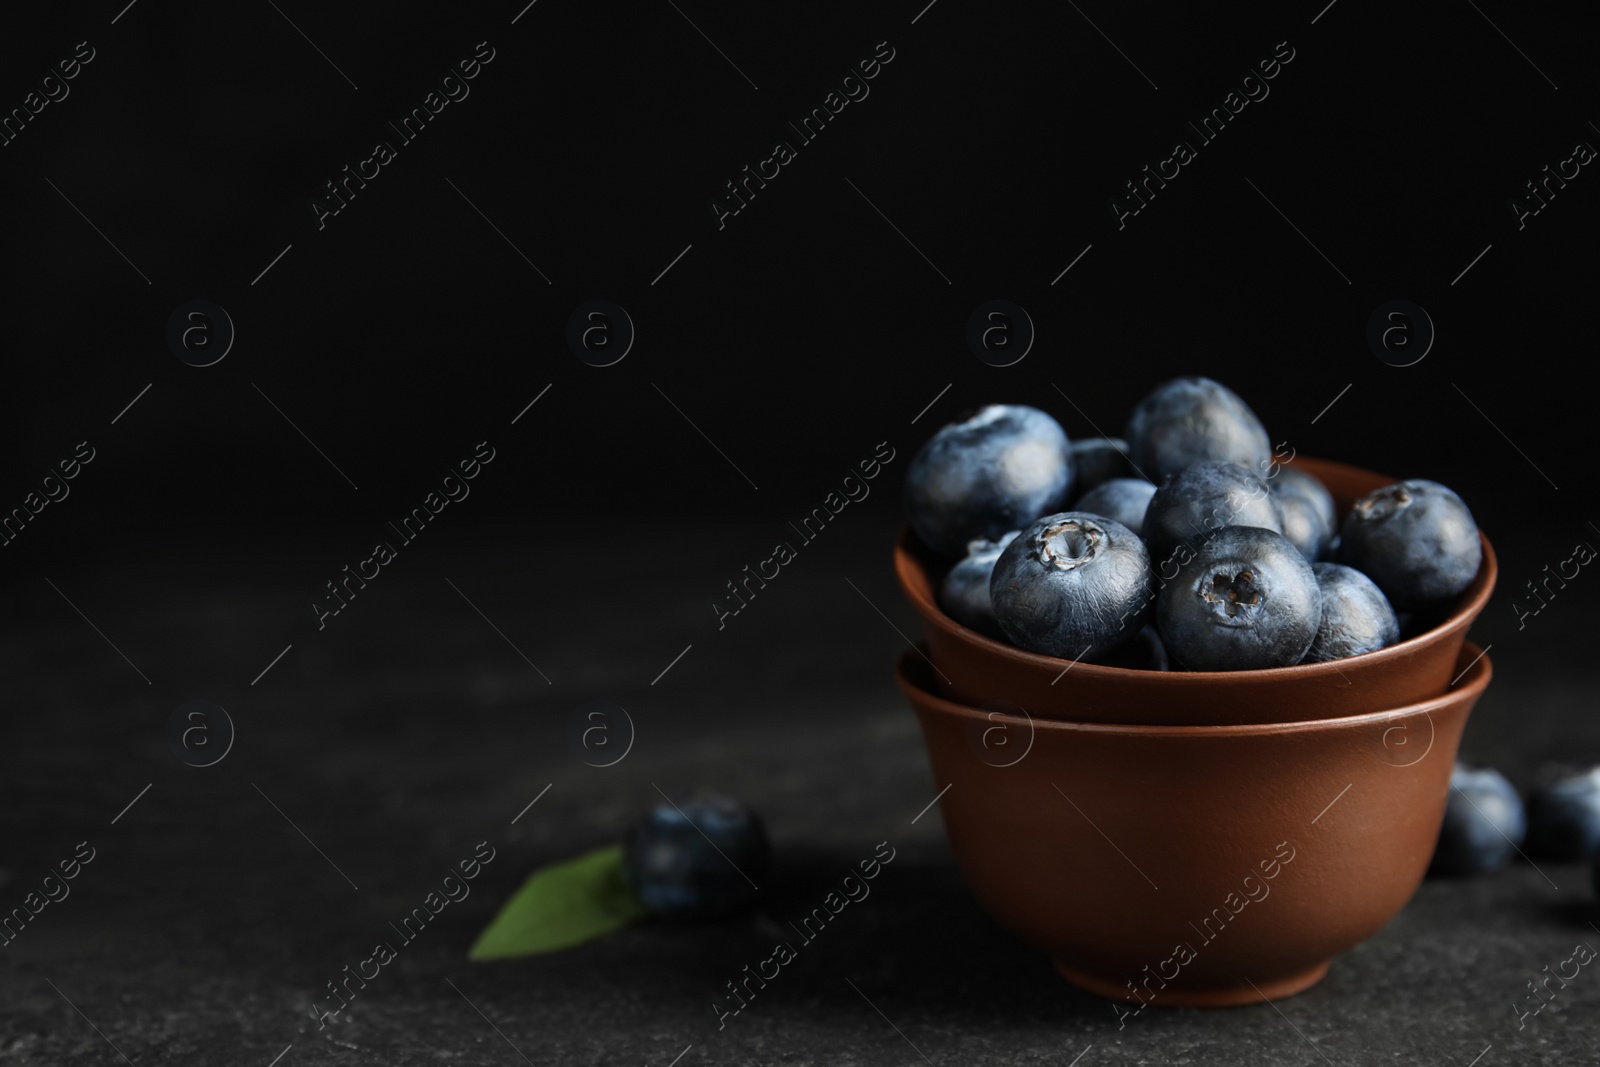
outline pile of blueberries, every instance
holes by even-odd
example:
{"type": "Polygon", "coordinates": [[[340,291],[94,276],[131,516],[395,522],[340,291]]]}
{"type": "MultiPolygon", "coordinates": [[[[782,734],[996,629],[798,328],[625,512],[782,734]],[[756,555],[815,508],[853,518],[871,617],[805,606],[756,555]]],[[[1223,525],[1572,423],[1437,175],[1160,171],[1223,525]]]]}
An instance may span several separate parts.
{"type": "Polygon", "coordinates": [[[1526,805],[1518,791],[1499,771],[1457,764],[1452,775],[1450,797],[1430,873],[1447,876],[1475,875],[1499,870],[1524,848],[1530,859],[1568,863],[1593,862],[1595,889],[1600,893],[1600,767],[1579,771],[1561,769],[1549,774],[1532,792],[1526,805]]]}
{"type": "Polygon", "coordinates": [[[1079,661],[1143,669],[1250,670],[1337,659],[1378,650],[1434,623],[1470,584],[1481,566],[1481,545],[1473,516],[1458,494],[1436,482],[1411,479],[1380,488],[1358,501],[1341,520],[1328,488],[1274,450],[1263,424],[1239,396],[1208,377],[1185,377],[1162,384],[1134,409],[1123,438],[1072,442],[1051,415],[1029,406],[991,405],[940,429],[917,453],[907,473],[908,515],[915,536],[932,552],[955,561],[938,591],[941,607],[960,624],[1029,651],[1079,661]]]}

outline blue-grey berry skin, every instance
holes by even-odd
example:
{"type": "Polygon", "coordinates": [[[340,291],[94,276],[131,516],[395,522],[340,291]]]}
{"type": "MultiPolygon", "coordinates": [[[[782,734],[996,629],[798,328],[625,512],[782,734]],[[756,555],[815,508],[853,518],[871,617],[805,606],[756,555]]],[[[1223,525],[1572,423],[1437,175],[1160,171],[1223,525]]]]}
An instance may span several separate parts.
{"type": "Polygon", "coordinates": [[[1528,810],[1530,851],[1539,856],[1562,862],[1580,862],[1600,857],[1600,767],[1582,773],[1561,778],[1536,790],[1530,799],[1528,810]]]}
{"type": "Polygon", "coordinates": [[[1287,467],[1280,467],[1267,478],[1282,513],[1285,534],[1311,563],[1327,558],[1337,529],[1335,502],[1326,487],[1315,477],[1287,467]]]}
{"type": "Polygon", "coordinates": [[[1131,464],[1129,447],[1126,441],[1120,438],[1095,437],[1075,440],[1072,444],[1075,472],[1075,489],[1080,495],[1115,478],[1134,478],[1140,476],[1131,464]]]}
{"type": "Polygon", "coordinates": [[[1020,405],[988,405],[967,418],[942,427],[916,454],[907,472],[906,489],[910,525],[924,544],[944,556],[962,557],[970,540],[997,538],[1061,507],[1074,486],[1071,444],[1059,424],[1046,412],[1020,405]]]}
{"type": "Polygon", "coordinates": [[[630,829],[624,840],[622,864],[624,879],[644,906],[654,914],[670,916],[704,916],[730,913],[752,902],[766,874],[769,851],[763,824],[753,811],[726,797],[715,794],[686,801],[677,807],[665,803],[652,808],[640,822],[630,829]]]}
{"type": "Polygon", "coordinates": [[[1379,489],[1358,500],[1344,520],[1341,532],[1340,561],[1356,567],[1376,582],[1397,610],[1443,605],[1470,586],[1481,565],[1481,547],[1478,531],[1468,507],[1456,493],[1441,484],[1426,480],[1406,480],[1379,489]]]}
{"type": "Polygon", "coordinates": [[[1197,461],[1235,462],[1254,472],[1266,472],[1271,462],[1272,451],[1266,429],[1244,400],[1220,383],[1204,377],[1185,377],[1166,382],[1147,396],[1134,410],[1124,434],[1131,448],[1131,459],[1143,475],[1157,482],[1197,461]]]}
{"type": "Polygon", "coordinates": [[[1282,516],[1284,536],[1291,541],[1307,560],[1314,563],[1323,558],[1332,539],[1332,529],[1325,522],[1314,501],[1298,488],[1283,488],[1273,486],[1273,495],[1282,516]]]}
{"type": "Polygon", "coordinates": [[[997,620],[1011,643],[1025,650],[1072,660],[1095,658],[1134,638],[1148,619],[1152,599],[1153,579],[1148,552],[1137,534],[1120,523],[1081,511],[1049,515],[1028,526],[1001,554],[991,579],[991,596],[997,620]]]}
{"type": "Polygon", "coordinates": [[[1491,768],[1471,768],[1459,763],[1452,770],[1450,794],[1430,870],[1433,875],[1460,876],[1486,873],[1504,867],[1512,858],[1523,841],[1527,830],[1527,818],[1520,795],[1505,777],[1491,768]]]}
{"type": "Polygon", "coordinates": [[[1359,571],[1344,565],[1324,562],[1312,564],[1318,582],[1322,619],[1304,662],[1322,662],[1375,651],[1399,641],[1399,621],[1387,599],[1375,583],[1359,571]]]}
{"type": "Polygon", "coordinates": [[[1338,533],[1339,525],[1336,503],[1332,495],[1321,480],[1310,474],[1291,466],[1276,465],[1276,471],[1269,470],[1267,480],[1275,492],[1299,491],[1309,499],[1329,531],[1328,538],[1331,543],[1338,533]]]}
{"type": "Polygon", "coordinates": [[[969,542],[967,555],[948,572],[940,587],[939,602],[945,613],[963,625],[997,640],[1006,639],[996,620],[990,595],[990,581],[995,564],[1003,551],[1019,534],[1013,530],[996,541],[980,539],[969,542]]]}
{"type": "Polygon", "coordinates": [[[1281,510],[1265,480],[1238,464],[1203,461],[1189,465],[1166,479],[1151,497],[1141,530],[1159,567],[1182,541],[1203,541],[1225,526],[1255,526],[1281,534],[1283,530],[1281,510]]]}
{"type": "Polygon", "coordinates": [[[1146,625],[1129,641],[1093,659],[1098,664],[1126,669],[1158,671],[1171,671],[1170,660],[1158,633],[1154,626],[1146,625]]]}
{"type": "Polygon", "coordinates": [[[1157,487],[1141,478],[1115,478],[1099,485],[1081,496],[1072,510],[1092,513],[1118,522],[1137,533],[1141,533],[1146,512],[1157,487]]]}
{"type": "Polygon", "coordinates": [[[1186,669],[1201,671],[1254,670],[1301,663],[1315,636],[1322,614],[1316,575],[1297,549],[1278,533],[1257,527],[1228,526],[1206,541],[1178,546],[1176,577],[1161,588],[1156,605],[1156,624],[1169,655],[1186,669]]]}

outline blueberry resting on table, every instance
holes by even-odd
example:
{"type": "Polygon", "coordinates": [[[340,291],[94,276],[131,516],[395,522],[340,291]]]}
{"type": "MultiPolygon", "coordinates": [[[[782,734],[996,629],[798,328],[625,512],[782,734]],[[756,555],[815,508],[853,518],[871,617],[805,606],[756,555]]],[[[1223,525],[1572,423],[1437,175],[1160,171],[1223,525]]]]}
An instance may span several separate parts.
{"type": "Polygon", "coordinates": [[[1034,408],[1017,405],[988,405],[967,418],[944,426],[922,446],[910,464],[906,479],[908,520],[923,544],[944,556],[962,557],[969,542],[979,538],[993,540],[1061,507],[1073,488],[1072,452],[1067,435],[1049,414],[1034,408]]]}
{"type": "Polygon", "coordinates": [[[1528,805],[1529,845],[1538,855],[1563,862],[1579,862],[1600,856],[1600,767],[1583,773],[1562,777],[1534,791],[1528,805]]]}
{"type": "Polygon", "coordinates": [[[1367,576],[1350,567],[1332,563],[1315,563],[1312,568],[1318,582],[1321,607],[1321,622],[1304,662],[1321,662],[1353,656],[1387,647],[1399,640],[1400,626],[1397,616],[1382,592],[1367,576]]]}
{"type": "Polygon", "coordinates": [[[1258,669],[1298,664],[1310,648],[1321,619],[1320,593],[1315,573],[1296,548],[1278,533],[1257,527],[1228,526],[1203,543],[1180,545],[1174,560],[1178,566],[1176,577],[1161,588],[1156,607],[1157,627],[1170,657],[1189,670],[1221,671],[1258,669]]]}
{"type": "Polygon", "coordinates": [[[1153,582],[1148,553],[1138,535],[1120,523],[1080,511],[1048,515],[1026,528],[1001,554],[991,579],[991,598],[999,625],[1012,644],[1029,651],[1074,660],[1095,658],[1134,638],[1149,617],[1153,582]]]}
{"type": "Polygon", "coordinates": [[[1476,577],[1482,560],[1479,533],[1469,509],[1457,494],[1441,484],[1426,480],[1407,480],[1383,487],[1357,501],[1345,519],[1341,530],[1340,561],[1355,567],[1374,580],[1397,610],[1441,605],[1462,593],[1476,577]]]}
{"type": "Polygon", "coordinates": [[[1527,821],[1521,797],[1505,777],[1492,768],[1472,768],[1458,762],[1452,770],[1450,795],[1429,873],[1451,876],[1485,873],[1506,866],[1526,835],[1527,821]]]}
{"type": "Polygon", "coordinates": [[[767,871],[768,845],[762,823],[753,811],[726,797],[711,795],[685,801],[679,808],[669,804],[657,805],[629,831],[624,841],[622,863],[624,878],[646,908],[657,915],[707,916],[731,912],[752,902],[767,871]]]}
{"type": "Polygon", "coordinates": [[[1196,461],[1230,462],[1239,464],[1254,473],[1265,473],[1273,455],[1267,432],[1259,419],[1238,395],[1210,378],[1193,376],[1176,379],[1159,386],[1135,407],[1124,435],[1131,446],[1131,459],[1142,475],[1157,482],[1196,461]]]}
{"type": "Polygon", "coordinates": [[[969,543],[967,555],[951,569],[942,582],[939,592],[939,604],[948,615],[964,626],[998,640],[1006,639],[995,618],[990,592],[990,582],[994,566],[1003,551],[1019,533],[1013,530],[996,541],[979,539],[969,543]]]}
{"type": "Polygon", "coordinates": [[[1073,510],[1097,515],[1117,521],[1137,533],[1141,533],[1146,512],[1156,489],[1154,485],[1142,479],[1130,478],[1114,478],[1099,485],[1081,496],[1073,510]]]}

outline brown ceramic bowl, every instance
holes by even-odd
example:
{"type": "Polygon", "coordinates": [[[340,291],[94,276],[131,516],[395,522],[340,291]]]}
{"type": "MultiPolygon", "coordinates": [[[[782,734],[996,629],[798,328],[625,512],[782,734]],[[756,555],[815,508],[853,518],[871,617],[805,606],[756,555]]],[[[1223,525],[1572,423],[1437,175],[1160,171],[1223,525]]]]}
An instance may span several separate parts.
{"type": "MultiPolygon", "coordinates": [[[[1268,723],[1329,718],[1419,702],[1443,693],[1459,669],[1455,665],[1469,626],[1486,605],[1497,578],[1497,561],[1490,543],[1481,535],[1483,558],[1479,572],[1446,620],[1421,634],[1379,651],[1334,661],[1261,670],[1217,672],[1147,671],[1084,663],[1028,652],[964,627],[944,613],[937,603],[937,586],[947,564],[926,552],[907,528],[895,550],[895,566],[904,594],[921,617],[939,692],[958,702],[1074,721],[1152,725],[1199,725],[1268,723]]],[[[1361,496],[1398,479],[1329,461],[1298,457],[1292,465],[1321,479],[1334,497],[1341,515],[1361,496]]]]}
{"type": "Polygon", "coordinates": [[[921,721],[948,836],[965,879],[980,903],[1002,924],[1048,953],[1062,976],[1093,993],[1163,1006],[1224,1006],[1289,996],[1319,981],[1333,958],[1376,933],[1405,905],[1424,877],[1440,830],[1455,756],[1466,718],[1491,677],[1490,660],[1469,642],[1456,667],[1462,680],[1440,697],[1399,709],[1285,724],[1181,727],[1092,724],[1002,716],[946,700],[931,691],[931,668],[915,650],[901,658],[897,679],[921,721]]]}

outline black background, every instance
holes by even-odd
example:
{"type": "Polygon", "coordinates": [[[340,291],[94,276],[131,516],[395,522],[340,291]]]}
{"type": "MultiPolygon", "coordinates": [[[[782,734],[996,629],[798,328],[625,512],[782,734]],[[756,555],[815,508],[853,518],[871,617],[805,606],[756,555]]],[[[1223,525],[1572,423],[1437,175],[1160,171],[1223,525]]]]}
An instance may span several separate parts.
{"type": "MultiPolygon", "coordinates": [[[[403,506],[474,441],[522,435],[532,453],[516,491],[484,492],[473,512],[531,521],[634,505],[672,512],[782,513],[877,439],[911,442],[964,407],[993,400],[1033,403],[1057,414],[1073,436],[1118,432],[1129,408],[1158,380],[1205,372],[1233,386],[1298,450],[1512,496],[1519,511],[1582,513],[1592,485],[1566,435],[1591,405],[1582,377],[1594,201],[1581,174],[1520,232],[1507,201],[1587,138],[1582,33],[1500,22],[1557,79],[1556,91],[1478,12],[1331,10],[1316,23],[1280,7],[1108,12],[1096,20],[1161,88],[1153,87],[1075,12],[939,4],[921,18],[846,5],[761,14],[708,7],[696,21],[761,89],[752,88],[671,6],[536,5],[521,18],[353,3],[296,20],[360,87],[357,92],[270,6],[137,5],[114,26],[83,8],[6,34],[7,105],[83,38],[98,56],[4,153],[10,337],[5,483],[14,497],[81,438],[105,450],[69,520],[52,521],[51,548],[91,552],[106,525],[137,525],[139,539],[168,540],[235,510],[258,524],[363,521],[403,506]],[[882,39],[896,50],[870,88],[720,232],[706,203],[882,39]],[[319,232],[308,202],[482,39],[497,56],[452,106],[319,232]],[[1122,231],[1108,202],[1284,39],[1296,59],[1122,231]],[[963,344],[966,315],[994,296],[1024,305],[1039,329],[1035,351],[1013,368],[986,367],[963,344]],[[575,360],[562,339],[569,312],[594,297],[626,306],[640,338],[624,362],[601,370],[575,360]],[[164,345],[166,316],[192,297],[225,306],[239,333],[232,353],[213,368],[187,368],[164,345]],[[1390,368],[1363,341],[1370,310],[1399,297],[1427,308],[1439,338],[1422,364],[1390,368]],[[358,495],[250,387],[254,382],[362,489],[358,495]],[[652,388],[653,382],[762,488],[755,493],[652,388]],[[450,186],[451,181],[552,281],[545,281],[450,186]],[[149,285],[46,182],[46,178],[128,255],[149,285]],[[548,403],[513,430],[508,421],[549,383],[548,403]],[[950,381],[957,385],[912,432],[905,424],[950,381]],[[938,268],[924,261],[849,184],[853,182],[938,268]],[[1253,182],[1338,268],[1331,267],[1247,182],[1253,182]],[[108,421],[148,382],[138,415],[108,421]],[[1352,390],[1314,427],[1311,420],[1349,383],[1352,390]]],[[[1507,538],[1490,499],[1472,495],[1492,535],[1507,538]]]]}
{"type": "MultiPolygon", "coordinates": [[[[118,829],[145,834],[121,871],[11,951],[16,1001],[4,1032],[20,1062],[110,1062],[113,1054],[35,978],[54,977],[136,1062],[265,1062],[291,1039],[305,1053],[304,1001],[377,920],[347,914],[344,887],[250,789],[252,782],[292,815],[358,882],[388,882],[392,913],[427,887],[411,849],[447,862],[475,830],[504,821],[548,780],[554,827],[514,827],[497,881],[388,994],[396,1026],[346,1034],[384,1062],[424,1062],[405,1026],[421,1026],[427,1048],[496,1040],[438,979],[528,869],[612,838],[656,797],[717,783],[756,803],[788,857],[796,906],[892,802],[894,835],[935,790],[888,665],[911,633],[887,554],[899,521],[899,479],[920,442],[961,411],[988,402],[1027,402],[1055,414],[1074,438],[1119,433],[1129,410],[1155,384],[1205,373],[1235,388],[1262,415],[1274,442],[1460,491],[1500,554],[1501,587],[1473,636],[1495,646],[1497,681],[1475,717],[1463,751],[1528,784],[1546,762],[1600,759],[1584,655],[1593,595],[1577,584],[1520,631],[1511,604],[1522,584],[1594,538],[1592,293],[1596,197],[1591,165],[1522,228],[1508,205],[1580,140],[1596,146],[1593,20],[1468,3],[1403,10],[1344,0],[1299,5],[200,4],[139,0],[8,13],[0,36],[1,109],[81,42],[96,49],[61,102],[49,104],[0,155],[6,388],[0,390],[0,510],[20,505],[80,440],[97,450],[63,501],[47,506],[0,555],[10,697],[2,752],[9,869],[25,882],[155,781],[118,829]],[[719,633],[709,602],[859,460],[887,441],[899,458],[806,559],[809,574],[719,633]],[[319,631],[309,603],[481,440],[498,450],[461,504],[450,505],[425,540],[319,631]],[[469,89],[320,230],[308,204],[482,40],[496,51],[469,89]],[[707,205],[884,40],[895,56],[849,106],[722,229],[707,205]],[[1295,57],[1210,145],[1121,230],[1109,202],[1286,40],[1295,57]],[[562,751],[564,716],[586,698],[626,704],[652,740],[602,788],[562,751]],[[164,747],[172,708],[198,696],[231,709],[242,739],[209,778],[181,766],[164,747]],[[190,299],[226,308],[238,333],[228,357],[207,369],[183,363],[165,338],[169,314],[190,299]],[[988,366],[966,347],[972,309],[991,298],[1026,307],[1038,330],[1019,364],[988,366]],[[623,306],[639,333],[615,366],[582,363],[565,344],[570,313],[591,299],[623,306]],[[1395,298],[1424,306],[1438,338],[1423,362],[1394,367],[1367,346],[1372,309],[1395,298]],[[185,992],[184,1025],[159,1026],[160,1005],[185,992]]],[[[1465,1064],[1482,1046],[1478,1023],[1561,957],[1574,916],[1559,909],[1587,897],[1586,873],[1559,876],[1566,904],[1530,901],[1543,876],[1522,866],[1475,888],[1427,888],[1390,930],[1287,1010],[1314,1032],[1465,1064]],[[1459,942],[1498,946],[1495,968],[1462,954],[1459,942]],[[1489,983],[1481,997],[1458,995],[1467,974],[1489,983]],[[1359,1012],[1397,1014],[1365,1032],[1359,1012]]],[[[703,996],[750,957],[734,933],[693,943],[657,933],[500,973],[494,1016],[531,1052],[534,1033],[593,1035],[555,1060],[667,1060],[688,1040],[711,1060],[783,1062],[814,1048],[882,1063],[910,1053],[830,972],[817,994],[800,978],[746,1048],[705,1052],[703,996]]],[[[1021,1048],[1070,1046],[1068,1058],[1113,1017],[984,919],[960,886],[938,827],[919,822],[900,905],[886,905],[833,964],[885,979],[867,989],[936,1061],[1029,1062],[1021,1048]],[[946,1014],[971,1043],[958,1053],[926,1030],[946,1014]],[[966,979],[925,939],[986,960],[966,979]]],[[[1147,1029],[1129,1055],[1175,1055],[1177,1044],[1232,1062],[1243,1046],[1314,1062],[1312,1052],[1270,1010],[1147,1029]]],[[[1551,1034],[1569,1048],[1586,1047],[1576,1021],[1551,1034]]]]}

